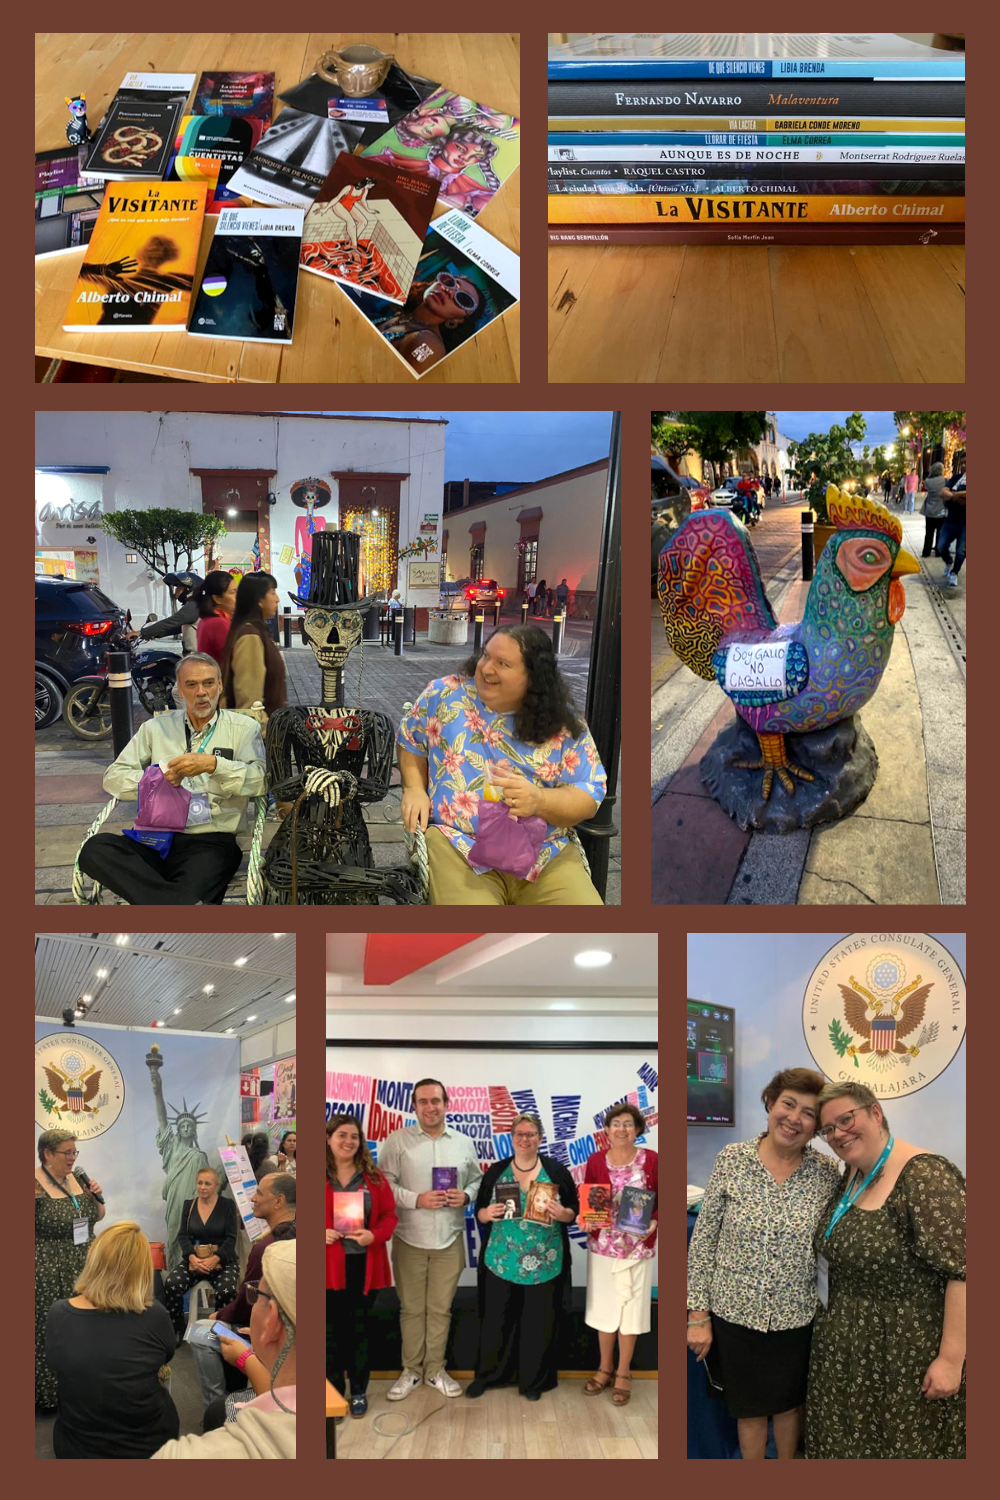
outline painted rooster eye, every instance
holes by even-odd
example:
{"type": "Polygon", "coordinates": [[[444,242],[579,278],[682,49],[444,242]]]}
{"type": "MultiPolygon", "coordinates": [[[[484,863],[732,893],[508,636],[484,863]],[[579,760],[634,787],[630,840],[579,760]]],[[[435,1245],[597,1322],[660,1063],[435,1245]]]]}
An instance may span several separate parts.
{"type": "Polygon", "coordinates": [[[867,564],[873,565],[879,561],[879,555],[874,550],[868,549],[862,555],[862,561],[867,564]]]}

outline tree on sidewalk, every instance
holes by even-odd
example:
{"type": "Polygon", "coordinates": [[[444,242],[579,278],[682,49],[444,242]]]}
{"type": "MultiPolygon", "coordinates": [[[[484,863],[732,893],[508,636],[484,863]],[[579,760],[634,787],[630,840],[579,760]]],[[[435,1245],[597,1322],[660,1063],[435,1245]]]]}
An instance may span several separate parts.
{"type": "Polygon", "coordinates": [[[137,552],[152,570],[162,577],[168,573],[193,570],[194,553],[203,552],[207,544],[227,534],[222,517],[168,508],[151,508],[146,510],[119,510],[103,517],[104,531],[129,550],[137,552]]]}
{"type": "Polygon", "coordinates": [[[826,488],[829,483],[840,484],[845,480],[865,477],[864,466],[854,454],[852,445],[861,442],[867,430],[867,424],[861,412],[855,411],[847,418],[843,425],[835,424],[825,433],[812,433],[802,440],[788,442],[788,454],[793,466],[790,479],[822,523],[830,524],[826,507],[826,488]]]}
{"type": "Polygon", "coordinates": [[[696,452],[718,471],[722,464],[731,462],[740,450],[750,449],[762,440],[768,429],[766,412],[679,411],[675,413],[651,412],[651,435],[653,443],[669,456],[681,459],[686,452],[696,452]]]}
{"type": "Polygon", "coordinates": [[[946,428],[955,425],[964,429],[966,421],[966,411],[894,411],[893,416],[902,437],[915,452],[918,477],[923,478],[923,451],[925,446],[943,443],[946,428]]]}

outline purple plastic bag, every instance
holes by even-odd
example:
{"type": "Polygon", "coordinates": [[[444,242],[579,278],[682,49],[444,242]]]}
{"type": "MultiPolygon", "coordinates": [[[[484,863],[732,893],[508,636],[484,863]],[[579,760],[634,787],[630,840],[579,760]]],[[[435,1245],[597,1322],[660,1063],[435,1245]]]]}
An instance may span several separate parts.
{"type": "Polygon", "coordinates": [[[134,826],[138,831],[183,831],[186,827],[192,794],[182,787],[175,787],[166,777],[157,764],[144,769],[138,785],[137,794],[137,814],[134,826]]]}
{"type": "Polygon", "coordinates": [[[539,816],[514,818],[505,804],[480,799],[477,833],[468,855],[470,864],[487,867],[523,879],[527,878],[534,865],[547,833],[547,822],[539,816]]]}

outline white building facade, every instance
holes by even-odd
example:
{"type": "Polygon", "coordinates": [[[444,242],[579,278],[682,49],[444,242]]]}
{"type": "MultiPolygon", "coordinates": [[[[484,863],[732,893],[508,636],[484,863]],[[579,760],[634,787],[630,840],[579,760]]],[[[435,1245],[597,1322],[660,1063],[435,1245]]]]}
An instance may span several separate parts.
{"type": "Polygon", "coordinates": [[[228,533],[209,558],[196,554],[192,566],[201,575],[212,566],[249,571],[256,565],[276,578],[284,607],[299,589],[296,573],[317,529],[352,529],[360,533],[367,591],[399,587],[405,602],[422,612],[438,603],[446,421],[442,419],[152,411],[148,412],[39,412],[36,416],[36,572],[66,571],[94,582],[135,620],[170,611],[167,589],[140,558],[103,532],[101,517],[116,510],[161,507],[218,514],[226,521],[228,533]],[[323,481],[311,522],[302,504],[302,479],[323,481]],[[418,555],[397,562],[397,552],[418,539],[429,544],[418,555]]]}

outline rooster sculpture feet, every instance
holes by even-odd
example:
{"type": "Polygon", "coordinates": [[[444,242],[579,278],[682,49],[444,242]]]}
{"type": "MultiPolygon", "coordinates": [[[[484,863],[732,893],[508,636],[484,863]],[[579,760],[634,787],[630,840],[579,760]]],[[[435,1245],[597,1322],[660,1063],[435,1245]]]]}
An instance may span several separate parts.
{"type": "Polygon", "coordinates": [[[769,799],[775,774],[789,795],[794,794],[794,784],[792,777],[810,781],[815,779],[813,774],[794,764],[788,759],[783,734],[757,734],[763,757],[757,761],[737,761],[732,764],[743,769],[763,769],[762,794],[764,801],[769,799]]]}

